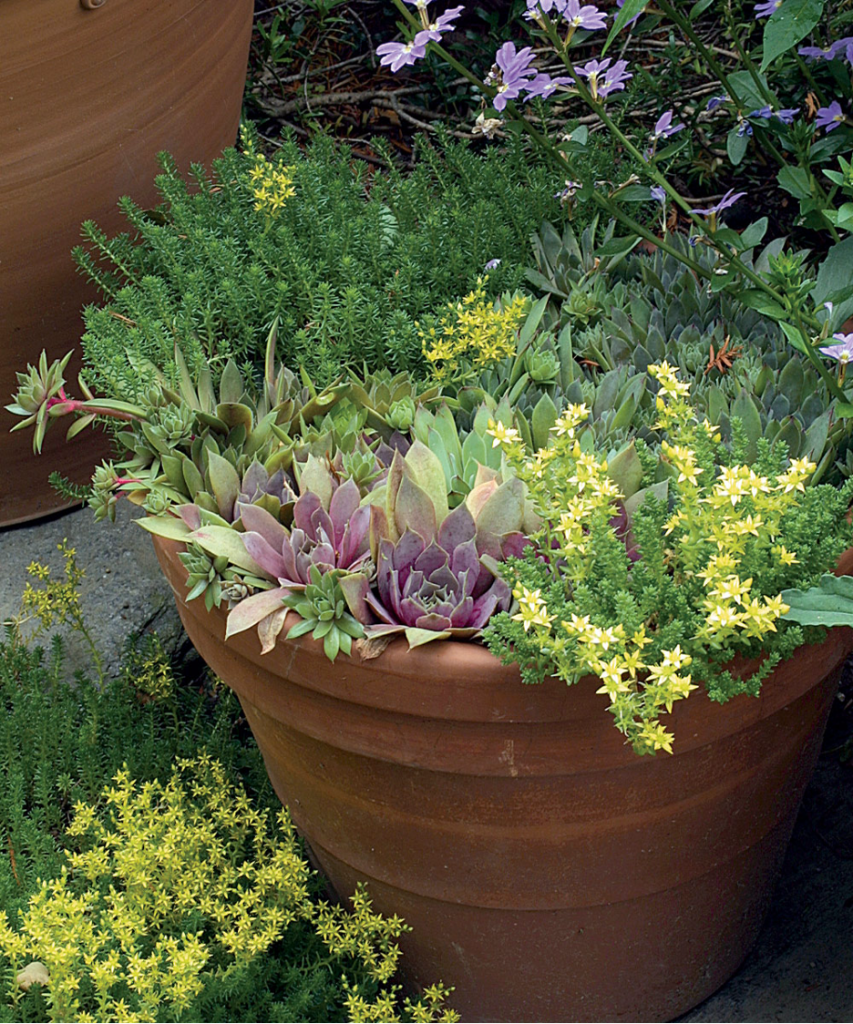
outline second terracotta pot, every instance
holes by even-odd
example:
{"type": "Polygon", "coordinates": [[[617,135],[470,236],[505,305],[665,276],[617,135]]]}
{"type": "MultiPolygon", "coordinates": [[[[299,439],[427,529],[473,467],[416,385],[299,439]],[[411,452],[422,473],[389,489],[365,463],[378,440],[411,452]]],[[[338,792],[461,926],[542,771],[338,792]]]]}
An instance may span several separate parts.
{"type": "Polygon", "coordinates": [[[76,349],[68,375],[76,390],[82,330],[81,307],[98,297],[76,271],[70,251],[80,240],[80,223],[91,217],[110,234],[126,228],[115,206],[120,196],[131,195],[142,207],[156,203],[157,152],[170,150],[184,171],[191,161],[208,163],[236,139],[253,17],[253,0],[2,0],[0,7],[0,289],[0,460],[4,469],[0,491],[0,527],[46,514],[66,504],[47,483],[48,473],[57,468],[77,482],[87,482],[96,461],[108,451],[103,434],[90,432],[65,446],[63,427],[51,429],[41,460],[33,458],[29,433],[8,434],[16,419],[2,410],[15,390],[15,372],[35,362],[44,347],[52,359],[76,349]]]}
{"type": "Polygon", "coordinates": [[[662,1021],[684,1013],[724,983],[743,961],[761,926],[807,781],[812,773],[841,667],[851,647],[851,631],[835,629],[821,646],[802,648],[764,682],[759,698],[740,697],[718,706],[698,691],[674,710],[675,754],[639,758],[622,741],[591,678],[569,688],[559,681],[524,687],[515,667],[503,667],[477,644],[437,643],[410,652],[401,640],[374,661],[340,657],[333,666],[311,638],[281,642],[264,657],[253,630],[224,641],[225,610],[206,611],[202,601],[184,602],[186,575],[175,542],[154,541],[189,636],[209,666],[237,692],[276,789],[338,893],[345,896],[365,880],[378,910],[403,916],[414,931],[403,940],[405,978],[415,988],[440,980],[456,988],[451,1001],[467,1021],[662,1021]]]}

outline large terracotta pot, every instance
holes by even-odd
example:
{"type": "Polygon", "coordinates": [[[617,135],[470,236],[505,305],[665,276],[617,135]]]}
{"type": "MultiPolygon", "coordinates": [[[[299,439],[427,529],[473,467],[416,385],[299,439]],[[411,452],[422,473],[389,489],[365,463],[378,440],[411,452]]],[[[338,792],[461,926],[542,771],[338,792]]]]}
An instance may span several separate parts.
{"type": "Polygon", "coordinates": [[[808,778],[813,770],[842,663],[851,648],[851,631],[837,629],[819,646],[803,648],[764,682],[760,696],[713,705],[699,690],[674,710],[675,755],[639,758],[624,744],[590,678],[570,688],[557,681],[524,687],[514,667],[503,667],[478,645],[446,642],[410,651],[397,641],[375,661],[341,657],[332,666],[311,638],[281,642],[264,657],[254,630],[223,641],[226,613],[184,601],[186,573],[178,558],[179,544],[154,538],[189,638],[212,669],[237,692],[275,787],[339,895],[351,894],[358,880],[367,881],[377,909],[402,915],[414,930],[403,942],[405,980],[415,987],[440,980],[457,988],[451,1000],[466,1021],[656,1021],[672,1019],[707,997],[737,969],[758,934],[808,778]]]}
{"type": "MultiPolygon", "coordinates": [[[[2,410],[15,388],[15,372],[36,361],[43,347],[55,358],[73,347],[80,357],[81,307],[97,297],[77,272],[69,252],[80,240],[80,222],[91,217],[110,233],[125,228],[114,204],[127,193],[143,206],[155,203],[156,152],[169,149],[185,171],[191,161],[208,162],[236,140],[253,14],[253,0],[1,0],[0,5],[0,371],[0,460],[3,470],[0,505],[0,527],[54,511],[65,504],[46,483],[49,472],[57,467],[77,482],[85,482],[106,448],[103,434],[89,434],[66,447],[63,428],[51,430],[42,459],[33,459],[28,433],[8,434],[16,419],[2,410]]],[[[69,367],[70,380],[75,383],[80,359],[69,367]]]]}

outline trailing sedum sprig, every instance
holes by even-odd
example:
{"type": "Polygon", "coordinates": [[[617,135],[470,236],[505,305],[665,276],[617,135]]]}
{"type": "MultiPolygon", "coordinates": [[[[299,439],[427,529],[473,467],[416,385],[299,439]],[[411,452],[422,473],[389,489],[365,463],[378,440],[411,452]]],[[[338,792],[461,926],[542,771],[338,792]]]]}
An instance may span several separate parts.
{"type": "Polygon", "coordinates": [[[849,542],[851,531],[844,517],[852,488],[804,487],[816,466],[806,458],[789,460],[762,439],[754,466],[742,464],[746,440],[737,423],[732,450],[723,445],[716,428],[693,417],[688,386],[666,362],[648,367],[658,386],[656,428],[665,433],[658,465],[647,459],[646,487],[620,509],[621,492],[609,474],[607,461],[581,448],[578,437],[590,414],[586,405],[570,405],[554,425],[550,444],[530,454],[516,430],[494,423],[491,433],[522,481],[544,526],[536,536],[537,546],[504,570],[520,609],[494,618],[485,635],[489,648],[507,663],[518,660],[526,683],[555,675],[571,684],[590,674],[599,678],[599,693],[607,695],[616,725],[638,753],[671,752],[673,737],[659,719],[703,681],[711,697],[720,701],[741,692],[755,693],[762,679],[804,639],[801,629],[778,621],[787,609],[780,594],[783,588],[815,582],[849,542]],[[740,676],[725,668],[737,654],[750,658],[766,653],[759,667],[740,676]]]}

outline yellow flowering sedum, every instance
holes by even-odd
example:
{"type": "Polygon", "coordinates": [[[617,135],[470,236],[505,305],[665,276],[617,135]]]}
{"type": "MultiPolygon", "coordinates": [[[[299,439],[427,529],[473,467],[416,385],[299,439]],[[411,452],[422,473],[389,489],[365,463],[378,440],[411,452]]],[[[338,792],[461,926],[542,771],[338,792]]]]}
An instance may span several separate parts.
{"type": "Polygon", "coordinates": [[[528,310],[529,302],[524,296],[516,296],[505,306],[498,308],[486,298],[484,283],[479,278],[477,287],[460,301],[448,304],[446,314],[441,317],[437,326],[419,330],[424,356],[432,366],[435,378],[439,381],[450,379],[460,383],[484,369],[515,354],[517,341],[516,334],[528,310]]]}
{"type": "MultiPolygon", "coordinates": [[[[547,673],[536,665],[553,665],[553,673],[571,683],[589,674],[599,677],[598,693],[607,695],[616,724],[639,752],[672,751],[673,737],[659,719],[696,689],[694,660],[701,656],[705,681],[712,652],[750,651],[777,632],[779,618],[788,610],[778,592],[763,593],[753,572],[743,572],[743,565],[761,567],[761,578],[778,579],[800,559],[779,540],[782,519],[794,509],[815,466],[809,459],[792,460],[773,473],[761,459],[755,466],[729,464],[716,427],[696,420],[689,402],[689,387],[667,363],[649,366],[649,376],[658,381],[658,426],[670,435],[661,443],[658,498],[647,497],[657,530],[645,536],[639,563],[628,560],[628,521],[617,486],[609,477],[607,460],[581,447],[579,436],[591,413],[585,405],[571,406],[557,419],[548,448],[530,453],[513,432],[493,423],[489,433],[526,486],[534,508],[544,525],[537,537],[539,557],[519,569],[513,592],[519,609],[511,618],[524,632],[505,632],[495,623],[486,638],[493,652],[506,655],[495,638],[505,634],[530,681],[547,673]],[[657,593],[668,595],[670,619],[662,620],[657,593]],[[547,593],[560,595],[560,609],[548,606],[547,593]],[[562,582],[557,592],[549,585],[555,580],[562,582]]],[[[645,510],[629,521],[639,530],[645,510]]]]}
{"type": "MultiPolygon", "coordinates": [[[[59,877],[41,882],[16,928],[0,910],[0,953],[9,963],[10,999],[20,999],[18,976],[31,961],[39,961],[47,973],[46,995],[51,1021],[87,1022],[176,1020],[184,1014],[212,978],[222,983],[269,949],[295,920],[310,922],[333,956],[357,957],[369,977],[384,985],[398,969],[399,949],[394,941],[406,927],[400,919],[374,914],[362,889],[353,896],[353,912],[313,901],[309,894],[310,869],[303,856],[287,811],[282,809],[273,830],[268,814],[253,807],[245,791],[230,784],[221,765],[204,754],[194,760],[179,760],[169,781],[137,784],[124,769],[103,792],[104,809],[79,804],[67,833],[84,848],[69,854],[59,877]]],[[[396,988],[385,988],[374,1001],[349,991],[354,1020],[397,1020],[395,1016],[371,1016],[395,1004],[396,988]]],[[[438,999],[415,1007],[424,1020],[456,1021],[456,1014],[439,1006],[444,991],[436,988],[438,999]]]]}
{"type": "Polygon", "coordinates": [[[248,176],[251,186],[255,210],[273,216],[279,213],[289,199],[295,195],[293,168],[273,165],[264,155],[258,153],[255,157],[255,162],[248,172],[248,176]]]}

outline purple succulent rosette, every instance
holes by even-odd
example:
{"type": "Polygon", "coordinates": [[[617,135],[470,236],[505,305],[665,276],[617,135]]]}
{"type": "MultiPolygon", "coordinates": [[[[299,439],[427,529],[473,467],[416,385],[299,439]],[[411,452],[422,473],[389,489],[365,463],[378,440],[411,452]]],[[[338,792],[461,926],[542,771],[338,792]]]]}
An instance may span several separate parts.
{"type": "MultiPolygon", "coordinates": [[[[447,516],[433,536],[408,528],[396,543],[385,536],[379,541],[375,585],[361,572],[341,578],[341,587],[351,611],[362,624],[369,639],[405,632],[411,647],[436,639],[468,639],[477,635],[495,612],[509,609],[512,599],[510,587],[488,567],[478,548],[476,523],[467,506],[462,504],[447,516]]],[[[383,510],[373,507],[372,515],[381,520],[383,510]]]]}
{"type": "Polygon", "coordinates": [[[362,504],[358,486],[350,479],[333,491],[326,507],[318,494],[307,490],[295,503],[293,524],[290,530],[260,506],[249,506],[243,511],[242,521],[245,531],[240,537],[245,550],[264,575],[279,585],[242,600],[229,614],[226,637],[255,626],[259,627],[263,654],[272,648],[283,625],[287,610],[282,604],[283,598],[306,587],[311,582],[310,569],[315,566],[322,573],[338,570],[357,571],[370,559],[369,540],[370,507],[362,504]]]}
{"type": "Polygon", "coordinates": [[[510,556],[519,556],[529,542],[522,530],[525,502],[525,486],[515,477],[501,483],[497,477],[483,481],[472,489],[464,503],[448,513],[443,472],[434,454],[417,441],[406,459],[395,457],[383,495],[371,508],[370,541],[375,576],[366,570],[341,575],[340,586],[352,614],[364,627],[369,641],[404,632],[411,648],[432,640],[449,638],[468,639],[477,635],[495,612],[508,609],[512,601],[511,589],[499,576],[498,564],[510,556]]]}

